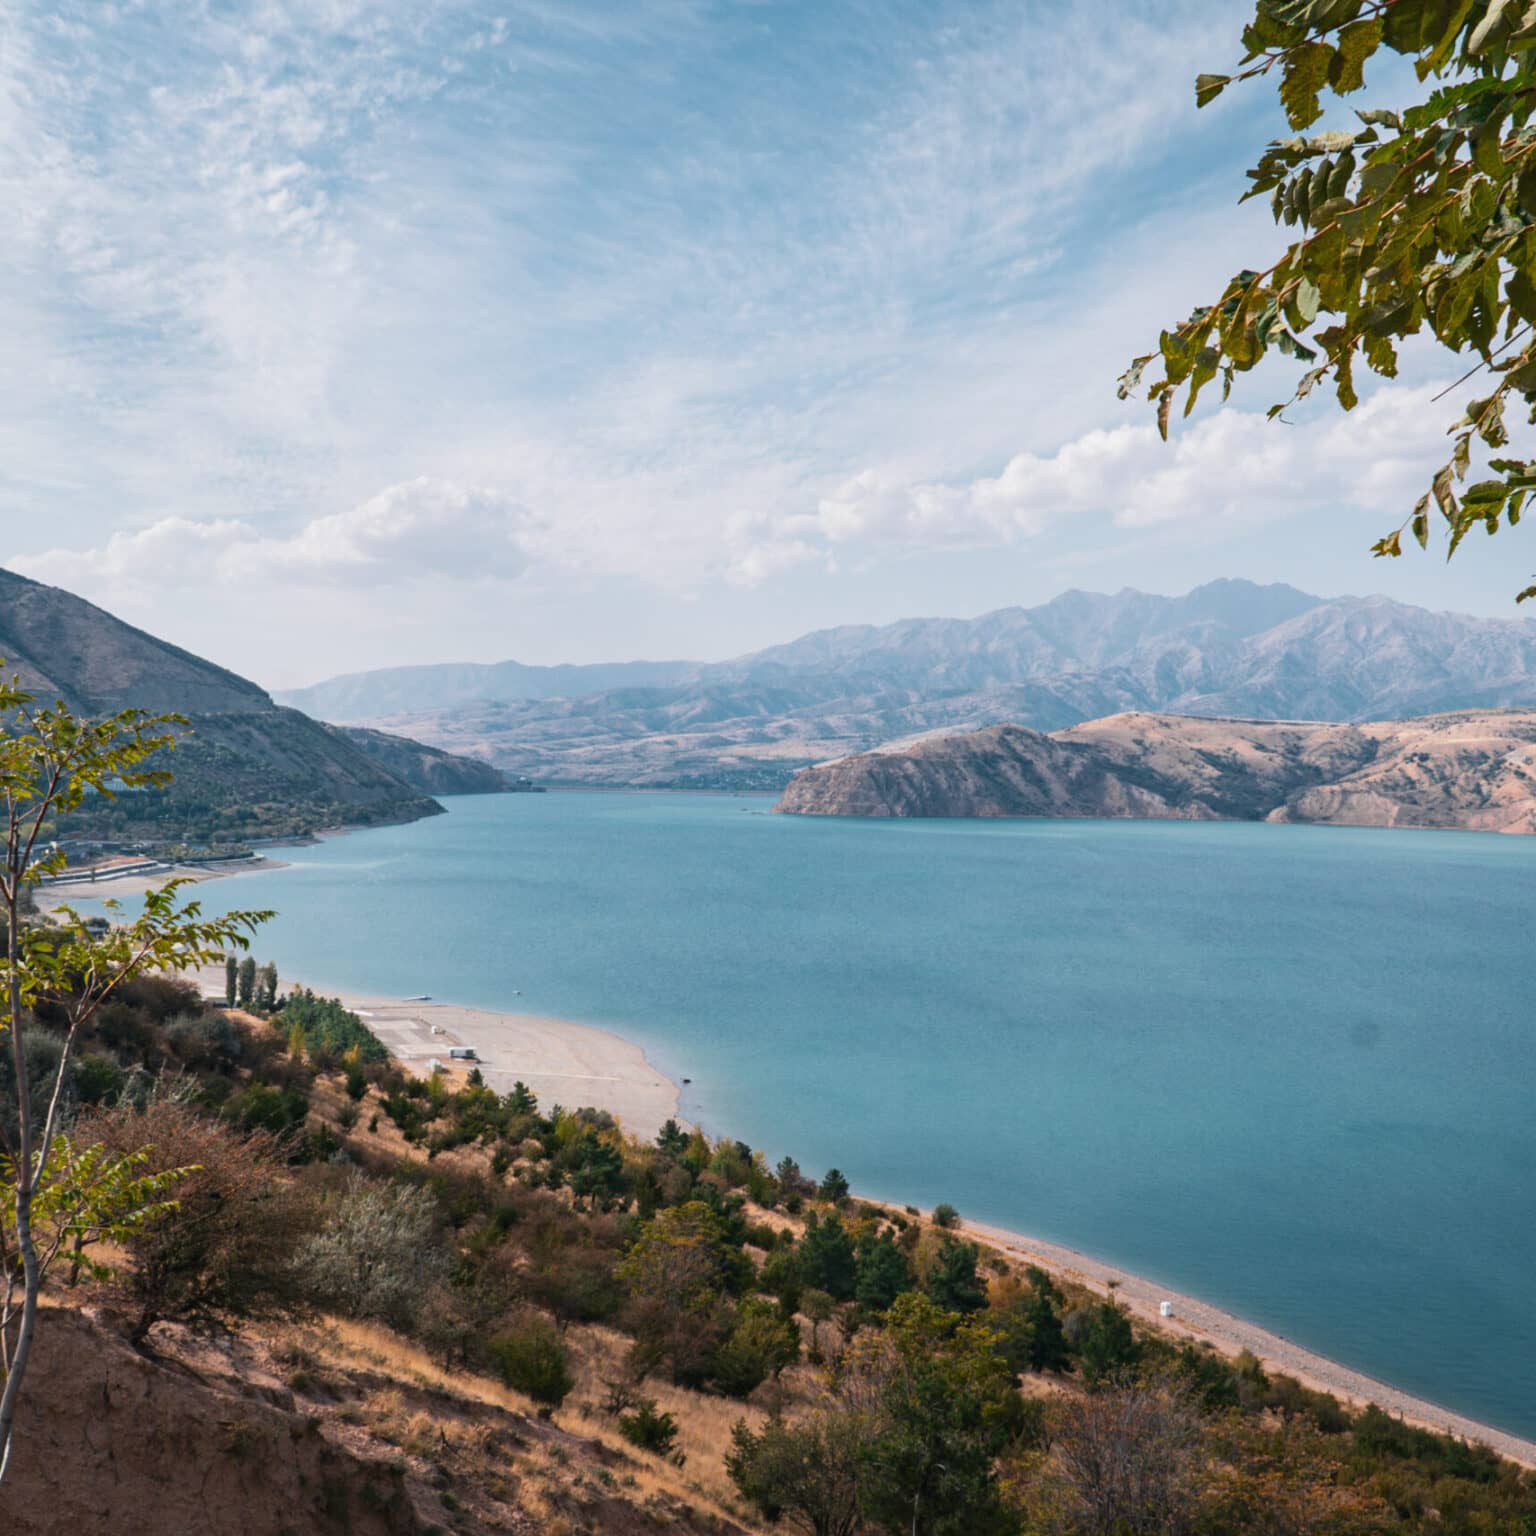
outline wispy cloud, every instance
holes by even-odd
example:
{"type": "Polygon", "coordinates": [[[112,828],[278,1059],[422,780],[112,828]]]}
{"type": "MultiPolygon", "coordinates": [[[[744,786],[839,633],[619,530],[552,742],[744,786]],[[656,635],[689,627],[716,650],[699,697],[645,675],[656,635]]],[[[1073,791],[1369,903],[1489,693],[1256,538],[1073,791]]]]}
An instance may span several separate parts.
{"type": "MultiPolygon", "coordinates": [[[[1219,478],[1276,453],[1299,475],[1297,452],[1241,411],[1202,422],[1173,449],[1157,448],[1109,387],[1132,337],[1155,332],[1269,236],[1260,209],[1229,214],[1242,137],[1263,138],[1264,111],[1237,101],[1195,120],[1188,79],[1230,15],[1216,0],[1172,0],[1150,20],[1142,7],[887,0],[759,5],[723,0],[426,0],[250,0],[231,6],[21,1],[0,38],[0,216],[9,231],[0,302],[9,366],[0,376],[0,556],[106,599],[201,578],[216,585],[241,568],[410,595],[437,645],[469,621],[523,649],[537,604],[423,595],[419,578],[554,593],[613,581],[649,591],[657,615],[742,582],[796,601],[803,584],[901,550],[1032,547],[1064,559],[1099,517],[1145,538],[1177,537],[1176,507],[1210,507],[1231,492],[1219,478]]],[[[257,670],[345,651],[359,631],[230,637],[218,606],[160,605],[177,639],[257,670]]],[[[690,650],[738,649],[724,601],[690,650]]],[[[550,659],[574,647],[542,610],[531,641],[550,659]]],[[[586,626],[580,646],[632,652],[635,638],[586,626]]],[[[369,643],[420,645],[401,629],[369,643]]]]}

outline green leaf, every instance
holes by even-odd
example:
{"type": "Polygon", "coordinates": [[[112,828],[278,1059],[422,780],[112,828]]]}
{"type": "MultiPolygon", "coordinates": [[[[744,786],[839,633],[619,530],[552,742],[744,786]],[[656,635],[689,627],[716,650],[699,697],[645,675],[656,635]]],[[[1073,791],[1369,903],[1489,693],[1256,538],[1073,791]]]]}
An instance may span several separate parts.
{"type": "Polygon", "coordinates": [[[1196,77],[1196,97],[1197,107],[1203,107],[1218,97],[1231,80],[1231,76],[1203,73],[1196,77]]]}
{"type": "Polygon", "coordinates": [[[1363,68],[1365,62],[1381,45],[1383,34],[1383,24],[1380,16],[1355,21],[1342,28],[1337,37],[1337,54],[1330,68],[1330,82],[1337,93],[1346,94],[1362,88],[1364,83],[1363,68]]]}
{"type": "Polygon", "coordinates": [[[1316,319],[1319,309],[1321,298],[1320,290],[1309,278],[1303,277],[1296,292],[1296,302],[1297,308],[1305,324],[1309,325],[1316,319]]]}
{"type": "Polygon", "coordinates": [[[1300,129],[1308,127],[1322,115],[1319,97],[1321,90],[1328,84],[1330,68],[1335,55],[1334,47],[1326,43],[1314,40],[1302,44],[1290,50],[1286,55],[1280,91],[1280,97],[1292,128],[1300,129]]]}

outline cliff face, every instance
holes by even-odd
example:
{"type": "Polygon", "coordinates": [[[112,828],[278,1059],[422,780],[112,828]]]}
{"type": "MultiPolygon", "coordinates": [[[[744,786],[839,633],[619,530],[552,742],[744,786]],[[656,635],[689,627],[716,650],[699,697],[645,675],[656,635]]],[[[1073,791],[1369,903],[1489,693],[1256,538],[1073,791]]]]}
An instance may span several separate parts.
{"type": "Polygon", "coordinates": [[[806,769],[791,781],[776,809],[791,814],[960,817],[1067,816],[1233,819],[1536,832],[1536,711],[1469,711],[1362,725],[1217,720],[1144,713],[1119,714],[1046,735],[1014,726],[1000,726],[859,755],[806,769]]]}

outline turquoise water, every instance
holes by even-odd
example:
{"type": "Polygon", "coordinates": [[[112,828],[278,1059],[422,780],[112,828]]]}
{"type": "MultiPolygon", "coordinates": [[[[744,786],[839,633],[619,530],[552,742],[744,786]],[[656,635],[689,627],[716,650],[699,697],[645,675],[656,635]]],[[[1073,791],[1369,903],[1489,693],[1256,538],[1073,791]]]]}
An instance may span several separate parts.
{"type": "Polygon", "coordinates": [[[604,1023],[644,1043],[661,1069],[694,1079],[683,1104],[690,1117],[817,1171],[839,1164],[864,1192],[925,1204],[949,1199],[969,1215],[1063,1242],[1212,1301],[1357,1368],[1509,1430],[1536,1436],[1536,1116],[1530,932],[1536,841],[1483,835],[1146,822],[873,822],[770,817],[761,798],[556,794],[450,800],[451,815],[283,853],[292,868],[204,887],[208,904],[281,908],[259,948],[288,972],[349,988],[522,1009],[604,1023]]]}

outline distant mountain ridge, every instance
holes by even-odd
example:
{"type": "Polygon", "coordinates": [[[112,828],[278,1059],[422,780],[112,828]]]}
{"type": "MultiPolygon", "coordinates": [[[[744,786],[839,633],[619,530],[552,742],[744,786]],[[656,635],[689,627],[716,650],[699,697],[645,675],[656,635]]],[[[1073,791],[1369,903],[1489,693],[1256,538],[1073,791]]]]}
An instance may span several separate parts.
{"type": "Polygon", "coordinates": [[[698,671],[696,662],[637,662],[532,666],[509,660],[497,663],[426,664],[344,674],[304,688],[274,691],[274,700],[336,724],[353,724],[413,711],[438,709],[468,703],[584,696],[621,688],[674,686],[698,671]]]}
{"type": "Polygon", "coordinates": [[[372,723],[548,782],[780,790],[801,767],[898,740],[1010,722],[1047,732],[1125,711],[1341,721],[1411,717],[1449,710],[1536,705],[1536,623],[1431,612],[1382,597],[1323,599],[1286,586],[1223,579],[1174,598],[1125,589],[1114,596],[1072,591],[1036,608],[1006,608],[972,619],[920,619],[826,630],[731,661],[697,666],[681,681],[558,698],[478,699],[380,717],[372,723]]]}
{"type": "Polygon", "coordinates": [[[1136,712],[1085,723],[1048,735],[1010,725],[927,739],[909,747],[860,754],[806,769],[792,780],[775,809],[788,814],[878,817],[1117,817],[1196,820],[1241,819],[1344,825],[1536,832],[1536,710],[1455,712],[1407,720],[1355,724],[1211,719],[1136,712]]]}
{"type": "Polygon", "coordinates": [[[0,657],[29,690],[46,700],[60,699],[79,715],[97,717],[131,707],[186,716],[190,724],[166,759],[176,779],[169,789],[92,799],[70,819],[73,827],[96,835],[164,841],[236,841],[246,836],[295,834],[327,827],[413,819],[442,810],[422,786],[434,775],[462,785],[502,786],[501,776],[481,763],[462,763],[457,774],[434,747],[403,755],[399,748],[366,750],[344,732],[275,703],[260,686],[132,626],[73,594],[0,569],[0,657]]]}

